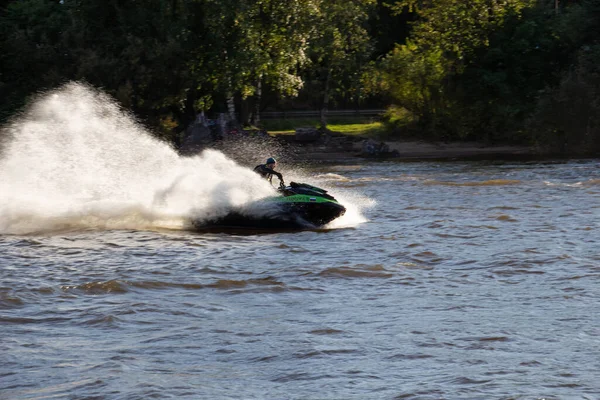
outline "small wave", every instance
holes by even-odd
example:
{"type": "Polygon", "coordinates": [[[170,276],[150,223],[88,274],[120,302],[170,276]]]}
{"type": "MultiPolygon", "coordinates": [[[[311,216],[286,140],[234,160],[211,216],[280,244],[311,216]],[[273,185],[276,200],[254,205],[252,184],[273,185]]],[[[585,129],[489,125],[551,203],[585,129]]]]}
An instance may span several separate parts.
{"type": "Polygon", "coordinates": [[[398,262],[396,265],[399,267],[406,269],[418,269],[427,270],[431,270],[434,268],[431,266],[421,264],[423,263],[403,262],[398,262]]]}
{"type": "Polygon", "coordinates": [[[74,291],[81,291],[87,294],[107,294],[112,293],[119,294],[128,293],[128,283],[122,281],[114,280],[109,281],[101,282],[90,282],[79,285],[73,286],[62,286],[63,291],[67,292],[74,291]]]}
{"type": "MultiPolygon", "coordinates": [[[[568,183],[562,182],[557,182],[543,181],[544,185],[552,187],[562,187],[579,188],[584,186],[583,182],[568,183]]],[[[592,186],[590,185],[584,185],[587,186],[592,186]]]]}
{"type": "Polygon", "coordinates": [[[8,323],[17,324],[32,324],[53,323],[70,321],[70,318],[58,317],[38,318],[16,317],[4,317],[0,316],[0,324],[8,323]]]}
{"type": "Polygon", "coordinates": [[[488,208],[488,210],[516,210],[520,209],[518,207],[508,206],[496,206],[488,208]]]}
{"type": "Polygon", "coordinates": [[[180,283],[157,281],[144,281],[142,282],[129,282],[129,285],[136,288],[154,290],[154,289],[175,288],[180,288],[192,290],[196,289],[200,289],[206,286],[201,284],[187,283],[180,283]]]}
{"type": "Polygon", "coordinates": [[[328,173],[324,174],[321,174],[316,176],[316,178],[324,180],[336,181],[341,182],[350,182],[350,179],[344,176],[338,174],[332,173],[328,173]]]}
{"type": "Polygon", "coordinates": [[[114,280],[102,282],[90,282],[79,285],[67,286],[62,286],[62,290],[66,292],[78,291],[91,295],[116,294],[123,294],[129,292],[132,288],[150,290],[177,288],[188,290],[195,290],[208,288],[229,290],[230,289],[239,289],[251,286],[258,287],[268,287],[282,290],[287,286],[283,283],[278,281],[271,277],[243,280],[230,280],[222,279],[215,282],[207,284],[193,283],[184,283],[157,281],[147,281],[135,282],[114,280]]]}
{"type": "Polygon", "coordinates": [[[24,239],[18,241],[13,244],[14,247],[33,247],[42,246],[45,244],[41,242],[33,239],[24,239]]]}
{"type": "Polygon", "coordinates": [[[434,233],[434,237],[435,236],[442,238],[452,238],[471,239],[475,238],[478,236],[472,235],[458,235],[454,234],[438,233],[434,233]]]}
{"type": "Polygon", "coordinates": [[[538,366],[542,365],[542,363],[536,360],[533,360],[529,361],[522,362],[518,365],[523,366],[538,366]]]}
{"type": "Polygon", "coordinates": [[[359,351],[355,349],[328,349],[324,350],[315,350],[303,352],[294,353],[294,357],[302,359],[327,356],[329,355],[344,354],[349,354],[358,353],[359,351]]]}
{"type": "Polygon", "coordinates": [[[322,271],[317,275],[327,277],[352,278],[389,278],[394,275],[388,272],[380,265],[374,265],[372,266],[357,266],[357,268],[345,267],[334,267],[328,268],[322,271]]]}
{"type": "Polygon", "coordinates": [[[407,181],[412,182],[417,180],[411,177],[399,176],[401,177],[392,177],[374,176],[372,177],[365,177],[353,179],[341,180],[337,181],[336,185],[347,188],[352,188],[365,187],[369,186],[374,183],[387,182],[403,182],[407,181]]]}
{"type": "MultiPolygon", "coordinates": [[[[19,396],[11,397],[9,398],[47,399],[54,398],[72,398],[72,393],[80,393],[85,390],[100,390],[107,385],[105,382],[96,378],[88,378],[66,383],[60,383],[43,387],[39,387],[18,392],[19,396]]],[[[93,397],[96,398],[104,398],[103,396],[101,397],[93,397]]],[[[88,398],[90,397],[84,396],[84,397],[88,398]]]]}
{"type": "Polygon", "coordinates": [[[518,220],[511,217],[511,216],[503,214],[499,215],[494,218],[499,221],[514,222],[518,222],[518,220]]]}
{"type": "Polygon", "coordinates": [[[431,390],[423,390],[412,392],[406,392],[394,397],[393,400],[417,399],[425,398],[429,398],[442,399],[446,397],[446,393],[439,389],[433,389],[431,390]]]}
{"type": "Polygon", "coordinates": [[[514,180],[496,179],[493,180],[489,180],[476,182],[460,182],[440,181],[432,180],[423,182],[426,185],[431,185],[454,186],[493,186],[516,185],[522,182],[519,180],[514,180]]]}
{"type": "Polygon", "coordinates": [[[579,383],[562,383],[558,384],[555,384],[547,385],[547,387],[552,388],[570,388],[570,389],[583,387],[583,385],[579,383]]]}
{"type": "Polygon", "coordinates": [[[331,328],[327,328],[323,329],[319,329],[308,332],[315,335],[327,335],[338,334],[343,333],[343,331],[331,328]]]}
{"type": "Polygon", "coordinates": [[[600,179],[590,179],[590,180],[584,182],[580,182],[585,186],[595,186],[600,185],[600,179]]]}
{"type": "Polygon", "coordinates": [[[492,272],[494,274],[499,276],[510,277],[517,275],[542,275],[546,273],[544,271],[536,270],[531,270],[523,268],[518,268],[516,269],[496,270],[492,272]]]}
{"type": "Polygon", "coordinates": [[[470,225],[466,227],[472,229],[490,229],[495,230],[499,229],[498,227],[490,225],[470,225]]]}
{"type": "Polygon", "coordinates": [[[474,379],[467,377],[459,377],[454,379],[453,379],[451,383],[461,385],[470,385],[483,384],[491,382],[493,380],[487,379],[482,379],[480,380],[474,379]]]}
{"type": "Polygon", "coordinates": [[[260,286],[272,286],[282,288],[286,286],[284,283],[278,281],[272,277],[268,277],[264,278],[243,280],[228,280],[222,279],[215,282],[216,283],[205,285],[208,287],[218,289],[234,289],[245,288],[251,285],[260,286]]]}
{"type": "Polygon", "coordinates": [[[242,288],[248,286],[249,282],[245,280],[228,280],[222,279],[224,280],[219,280],[213,284],[210,284],[209,287],[220,289],[242,288]]]}
{"type": "Polygon", "coordinates": [[[506,342],[510,340],[508,337],[504,336],[493,336],[491,337],[481,337],[476,339],[483,342],[506,342]]]}
{"type": "Polygon", "coordinates": [[[446,259],[443,258],[434,253],[429,251],[424,251],[419,253],[418,253],[411,256],[410,259],[418,264],[438,264],[446,259]]]}
{"type": "Polygon", "coordinates": [[[415,360],[432,358],[435,356],[428,354],[416,353],[418,354],[397,354],[387,357],[387,359],[392,360],[415,360]]]}
{"type": "Polygon", "coordinates": [[[100,327],[114,327],[118,325],[121,321],[119,318],[112,315],[100,315],[102,316],[97,316],[82,322],[81,324],[86,325],[100,327]]]}
{"type": "Polygon", "coordinates": [[[565,182],[559,182],[543,181],[544,185],[552,187],[557,187],[580,188],[586,188],[590,187],[599,186],[600,184],[600,179],[592,179],[590,180],[571,183],[565,182]]]}
{"type": "Polygon", "coordinates": [[[315,381],[321,379],[331,379],[335,377],[328,374],[322,375],[318,375],[302,372],[295,372],[297,373],[288,374],[279,376],[273,379],[272,382],[281,383],[296,381],[315,381]]]}
{"type": "Polygon", "coordinates": [[[23,306],[24,305],[24,301],[20,298],[12,295],[8,293],[0,292],[0,309],[6,309],[19,308],[23,306]]]}

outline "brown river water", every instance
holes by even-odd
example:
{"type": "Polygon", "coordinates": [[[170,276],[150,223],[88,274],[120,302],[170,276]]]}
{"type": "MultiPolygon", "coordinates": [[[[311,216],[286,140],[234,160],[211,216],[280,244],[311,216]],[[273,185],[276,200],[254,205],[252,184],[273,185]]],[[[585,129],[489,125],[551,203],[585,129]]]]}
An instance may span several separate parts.
{"type": "Polygon", "coordinates": [[[513,162],[367,162],[299,168],[281,164],[284,175],[327,188],[349,208],[347,215],[326,230],[295,232],[198,233],[186,229],[186,220],[219,214],[224,206],[241,205],[272,192],[268,184],[216,151],[183,160],[165,145],[154,141],[101,95],[77,86],[44,99],[11,129],[14,137],[0,161],[0,399],[600,399],[600,253],[597,236],[600,228],[600,160],[513,162]]]}
{"type": "Polygon", "coordinates": [[[596,160],[563,162],[509,163],[464,162],[381,163],[329,166],[326,173],[314,177],[334,192],[360,192],[377,202],[363,211],[366,221],[349,228],[291,233],[254,234],[198,233],[182,230],[90,230],[0,236],[0,397],[4,399],[88,398],[101,399],[191,398],[196,399],[529,399],[600,398],[600,338],[600,255],[598,248],[600,169],[596,160]]]}

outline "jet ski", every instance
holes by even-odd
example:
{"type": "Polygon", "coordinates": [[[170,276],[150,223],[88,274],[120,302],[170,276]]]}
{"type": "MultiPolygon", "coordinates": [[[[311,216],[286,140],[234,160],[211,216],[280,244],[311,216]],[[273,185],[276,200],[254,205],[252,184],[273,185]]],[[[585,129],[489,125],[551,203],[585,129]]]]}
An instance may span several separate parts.
{"type": "Polygon", "coordinates": [[[255,229],[259,230],[266,229],[312,229],[322,227],[345,214],[346,208],[325,190],[308,184],[292,182],[287,186],[280,182],[277,196],[268,197],[252,203],[241,209],[232,210],[225,215],[211,220],[192,220],[193,227],[198,230],[231,229],[255,229]]]}

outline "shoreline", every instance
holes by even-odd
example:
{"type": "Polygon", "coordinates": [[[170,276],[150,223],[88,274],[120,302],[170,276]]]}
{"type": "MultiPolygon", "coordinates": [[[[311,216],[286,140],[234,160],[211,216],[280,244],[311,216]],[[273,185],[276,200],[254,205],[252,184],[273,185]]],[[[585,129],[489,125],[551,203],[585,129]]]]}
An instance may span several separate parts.
{"type": "Polygon", "coordinates": [[[385,154],[372,156],[364,153],[362,148],[363,140],[340,143],[300,143],[286,139],[287,144],[293,148],[295,153],[293,158],[299,161],[309,161],[322,162],[331,161],[338,162],[362,160],[385,161],[430,161],[437,160],[441,161],[464,160],[490,160],[531,159],[548,158],[549,155],[544,156],[531,147],[525,146],[512,146],[506,145],[492,146],[474,142],[466,142],[436,143],[420,141],[378,141],[378,143],[384,144],[388,150],[385,154]]]}

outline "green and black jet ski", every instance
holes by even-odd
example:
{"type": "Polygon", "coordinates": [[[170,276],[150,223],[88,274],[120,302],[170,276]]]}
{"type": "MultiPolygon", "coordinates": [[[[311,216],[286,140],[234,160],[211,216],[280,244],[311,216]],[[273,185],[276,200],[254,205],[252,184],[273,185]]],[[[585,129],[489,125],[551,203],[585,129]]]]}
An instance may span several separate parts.
{"type": "Polygon", "coordinates": [[[265,198],[253,203],[249,206],[239,210],[233,210],[224,216],[209,220],[192,220],[193,227],[200,230],[225,229],[312,229],[322,227],[344,214],[347,209],[325,190],[311,185],[301,183],[291,182],[289,186],[281,185],[278,190],[279,195],[265,198]]]}

